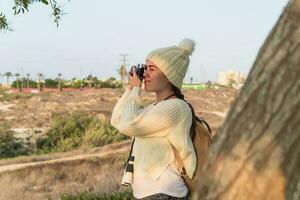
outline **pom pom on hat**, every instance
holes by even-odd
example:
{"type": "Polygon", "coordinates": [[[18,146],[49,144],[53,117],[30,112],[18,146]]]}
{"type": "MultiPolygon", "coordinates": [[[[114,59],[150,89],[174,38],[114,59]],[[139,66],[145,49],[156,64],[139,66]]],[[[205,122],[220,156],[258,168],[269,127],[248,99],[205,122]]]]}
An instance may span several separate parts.
{"type": "Polygon", "coordinates": [[[187,55],[191,55],[193,53],[195,46],[195,42],[193,40],[189,39],[184,39],[179,43],[178,48],[182,49],[187,55]]]}

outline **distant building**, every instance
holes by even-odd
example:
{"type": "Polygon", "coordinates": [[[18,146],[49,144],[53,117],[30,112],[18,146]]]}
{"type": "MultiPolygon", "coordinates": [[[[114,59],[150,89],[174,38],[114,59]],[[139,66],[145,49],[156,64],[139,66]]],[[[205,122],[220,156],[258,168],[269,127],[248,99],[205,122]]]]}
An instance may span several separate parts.
{"type": "Polygon", "coordinates": [[[229,86],[229,85],[240,88],[241,84],[242,86],[244,82],[246,78],[246,76],[245,75],[239,72],[235,72],[235,71],[230,70],[226,72],[219,72],[217,78],[217,83],[221,85],[225,85],[229,86]]]}

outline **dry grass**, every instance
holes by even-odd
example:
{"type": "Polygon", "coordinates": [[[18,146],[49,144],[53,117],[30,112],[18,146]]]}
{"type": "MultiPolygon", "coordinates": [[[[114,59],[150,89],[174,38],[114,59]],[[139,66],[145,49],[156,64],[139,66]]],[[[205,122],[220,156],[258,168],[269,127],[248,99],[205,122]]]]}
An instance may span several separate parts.
{"type": "Polygon", "coordinates": [[[116,151],[120,149],[124,149],[129,147],[130,143],[130,140],[126,140],[118,143],[107,145],[102,147],[90,148],[86,147],[88,148],[83,147],[83,148],[67,152],[57,153],[52,153],[40,155],[26,156],[22,156],[10,159],[4,159],[0,160],[0,168],[1,170],[1,166],[5,166],[18,164],[22,164],[38,162],[49,161],[54,161],[60,159],[65,159],[75,157],[73,156],[85,155],[87,156],[93,154],[97,154],[116,151]]]}
{"type": "Polygon", "coordinates": [[[117,192],[124,191],[126,188],[120,186],[121,179],[123,171],[123,165],[127,156],[127,152],[125,153],[111,153],[102,157],[92,157],[85,159],[61,162],[59,162],[52,164],[47,164],[24,168],[22,169],[10,172],[10,171],[0,174],[0,199],[7,199],[11,200],[20,199],[26,200],[45,199],[50,198],[57,199],[61,193],[67,193],[74,194],[78,192],[88,191],[92,191],[97,194],[117,192]]]}

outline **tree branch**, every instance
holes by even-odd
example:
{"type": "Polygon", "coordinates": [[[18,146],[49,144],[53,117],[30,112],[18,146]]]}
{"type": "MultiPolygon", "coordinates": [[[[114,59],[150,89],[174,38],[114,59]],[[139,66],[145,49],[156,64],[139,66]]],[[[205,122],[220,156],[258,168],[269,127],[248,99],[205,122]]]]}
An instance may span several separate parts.
{"type": "MultiPolygon", "coordinates": [[[[12,8],[15,16],[21,13],[24,13],[29,11],[29,5],[33,4],[34,3],[41,3],[45,5],[46,6],[50,6],[52,10],[52,15],[54,18],[54,22],[58,28],[59,24],[60,19],[61,21],[61,16],[64,14],[62,9],[60,8],[62,7],[57,4],[56,0],[14,0],[15,4],[12,8]]],[[[0,14],[0,30],[11,30],[8,25],[7,19],[3,13],[1,11],[0,14]]],[[[71,1],[69,0],[68,0],[69,2],[71,1]]]]}

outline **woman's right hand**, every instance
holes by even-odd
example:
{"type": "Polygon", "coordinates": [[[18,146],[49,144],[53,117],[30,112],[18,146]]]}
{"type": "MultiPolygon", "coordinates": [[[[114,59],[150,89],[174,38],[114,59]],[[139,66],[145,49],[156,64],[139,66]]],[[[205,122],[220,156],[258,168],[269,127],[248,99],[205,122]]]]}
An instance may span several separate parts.
{"type": "Polygon", "coordinates": [[[133,74],[132,72],[133,75],[130,75],[130,73],[127,74],[128,84],[131,88],[136,87],[141,87],[142,81],[141,81],[136,73],[136,71],[134,67],[132,70],[133,74]]]}

